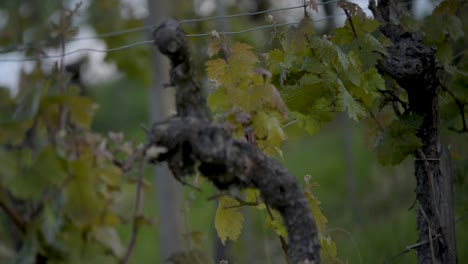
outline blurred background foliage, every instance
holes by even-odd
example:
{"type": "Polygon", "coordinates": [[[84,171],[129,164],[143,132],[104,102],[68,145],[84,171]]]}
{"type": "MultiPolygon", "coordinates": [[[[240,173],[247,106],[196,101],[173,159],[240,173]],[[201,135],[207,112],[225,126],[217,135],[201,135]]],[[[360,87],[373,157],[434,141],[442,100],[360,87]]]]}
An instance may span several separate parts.
{"type": "MultiPolygon", "coordinates": [[[[368,130],[364,123],[357,124],[341,114],[312,137],[292,124],[286,130],[289,139],[282,145],[284,165],[303,183],[303,177],[309,174],[318,185],[312,192],[321,200],[323,211],[329,221],[327,230],[336,242],[340,259],[349,263],[378,263],[402,251],[417,241],[414,204],[415,198],[412,162],[409,158],[399,166],[383,167],[378,164],[368,130]]],[[[112,131],[124,132],[125,139],[138,143],[145,142],[146,135],[141,126],[147,126],[149,118],[148,96],[151,79],[150,46],[145,45],[107,53],[102,61],[91,58],[91,52],[65,60],[72,88],[99,105],[90,129],[105,135],[112,131]],[[99,78],[100,68],[115,65],[105,78],[99,78]]],[[[50,20],[57,20],[61,7],[73,7],[77,1],[63,1],[5,0],[0,2],[0,47],[2,51],[14,51],[18,59],[22,54],[33,56],[59,50],[59,38],[51,33],[50,20]],[[26,47],[21,54],[16,47],[26,47]]],[[[72,24],[78,28],[99,34],[130,29],[147,25],[146,1],[112,0],[85,0],[72,24]]],[[[37,99],[31,91],[36,86],[54,86],[59,80],[55,64],[48,62],[8,63],[21,68],[18,86],[0,88],[0,120],[4,122],[13,116],[29,116],[37,99]]],[[[282,263],[283,259],[279,241],[273,231],[265,227],[266,218],[262,211],[243,209],[246,220],[241,239],[235,243],[229,243],[228,263],[282,263]]],[[[182,208],[184,215],[185,241],[196,244],[208,254],[216,255],[214,222],[215,202],[206,200],[216,192],[208,183],[203,183],[201,193],[185,187],[182,208]]],[[[443,140],[451,146],[454,154],[455,182],[455,198],[459,263],[468,263],[468,224],[467,135],[445,131],[443,140]]],[[[144,191],[143,212],[148,219],[154,220],[154,224],[141,227],[130,263],[154,263],[160,254],[158,236],[158,219],[165,216],[157,209],[155,186],[144,191]]],[[[215,1],[196,0],[192,1],[173,0],[174,13],[166,16],[181,19],[216,15],[215,1]]],[[[271,41],[271,29],[236,35],[228,38],[230,42],[241,41],[256,47],[258,54],[277,44],[271,41]]],[[[226,13],[250,12],[278,6],[277,1],[241,0],[237,1],[222,1],[226,13]]],[[[150,31],[140,31],[96,40],[88,45],[103,45],[107,49],[149,39],[150,31]]],[[[11,233],[10,223],[5,214],[0,214],[0,262],[13,256],[16,245],[11,233]]],[[[209,58],[206,52],[210,37],[195,37],[189,39],[199,77],[204,78],[203,64],[209,58]]],[[[222,26],[230,31],[238,31],[266,24],[264,15],[259,15],[230,20],[222,26]]],[[[205,33],[220,27],[219,21],[186,24],[185,29],[188,34],[205,33]]],[[[129,185],[122,188],[123,206],[130,215],[133,211],[134,185],[129,185]]],[[[286,11],[273,14],[278,22],[296,21],[302,17],[301,10],[297,13],[286,11]]],[[[129,244],[132,225],[119,224],[117,228],[125,246],[129,244]]],[[[416,263],[415,252],[410,252],[396,259],[394,263],[416,263]]],[[[457,48],[466,54],[467,43],[465,38],[457,43],[457,48]]],[[[317,28],[327,34],[326,22],[318,22],[317,28]]],[[[153,181],[150,167],[145,172],[146,180],[153,181]]],[[[300,5],[302,1],[286,1],[287,5],[300,5]]],[[[466,85],[466,78],[457,81],[466,85]]],[[[2,74],[1,79],[11,78],[2,74]]],[[[466,37],[468,28],[463,28],[466,37]]],[[[468,16],[459,15],[465,20],[468,16]]],[[[451,113],[447,108],[449,119],[451,113]]]]}

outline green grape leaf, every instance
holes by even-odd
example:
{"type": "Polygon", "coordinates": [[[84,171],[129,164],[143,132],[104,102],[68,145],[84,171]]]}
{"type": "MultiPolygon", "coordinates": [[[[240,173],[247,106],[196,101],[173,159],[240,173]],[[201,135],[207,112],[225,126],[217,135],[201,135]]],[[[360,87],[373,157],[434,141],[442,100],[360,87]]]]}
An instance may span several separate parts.
{"type": "Polygon", "coordinates": [[[327,65],[331,65],[334,61],[337,55],[335,46],[328,41],[318,37],[315,37],[311,39],[310,44],[313,49],[317,51],[317,55],[323,64],[327,65]]]}
{"type": "Polygon", "coordinates": [[[281,115],[283,120],[287,120],[287,113],[286,106],[278,91],[274,85],[269,83],[267,83],[260,85],[251,87],[246,95],[241,96],[237,104],[242,107],[244,111],[249,112],[253,112],[258,111],[264,107],[275,110],[281,115]]]}
{"type": "Polygon", "coordinates": [[[45,97],[42,99],[40,108],[44,118],[47,120],[55,120],[58,122],[57,118],[57,114],[54,110],[53,112],[47,111],[54,107],[58,105],[64,105],[68,109],[70,113],[70,117],[71,121],[82,128],[89,129],[96,109],[97,109],[97,105],[93,103],[91,99],[83,96],[73,95],[60,95],[58,96],[53,96],[45,97]],[[53,115],[52,119],[47,115],[53,115]]]}
{"type": "Polygon", "coordinates": [[[313,26],[309,17],[305,16],[296,27],[292,27],[286,32],[286,36],[283,42],[283,50],[287,51],[291,51],[297,56],[301,56],[305,55],[309,52],[308,47],[308,41],[307,36],[312,35],[314,31],[313,26]]]}
{"type": "Polygon", "coordinates": [[[422,146],[421,140],[415,135],[422,122],[422,118],[414,116],[405,116],[399,119],[401,120],[396,120],[390,124],[390,126],[384,129],[377,142],[376,151],[379,162],[384,165],[395,165],[399,164],[409,155],[413,153],[422,146]]]}
{"type": "Polygon", "coordinates": [[[371,33],[373,32],[379,28],[380,24],[376,19],[366,18],[363,22],[360,29],[361,31],[362,29],[363,33],[371,33]]]}
{"type": "Polygon", "coordinates": [[[421,27],[421,22],[415,18],[415,17],[410,14],[401,13],[400,22],[400,24],[403,28],[404,29],[409,32],[415,32],[420,31],[421,27]]]}
{"type": "Polygon", "coordinates": [[[459,10],[461,6],[459,1],[457,0],[445,0],[441,2],[440,3],[435,9],[434,9],[432,14],[435,16],[445,14],[453,15],[454,14],[459,10]]]}
{"type": "Polygon", "coordinates": [[[304,74],[299,80],[300,85],[301,83],[302,89],[310,89],[314,87],[316,85],[321,83],[322,81],[319,75],[313,74],[304,74]]]}
{"type": "Polygon", "coordinates": [[[71,121],[83,128],[89,129],[91,124],[94,113],[98,106],[92,102],[90,98],[79,96],[69,96],[65,101],[66,106],[69,108],[71,121]]]}
{"type": "Polygon", "coordinates": [[[285,55],[283,51],[279,49],[272,49],[268,54],[266,62],[269,70],[273,75],[277,75],[281,73],[283,66],[282,66],[285,60],[285,55]]]}
{"type": "Polygon", "coordinates": [[[61,183],[66,178],[66,171],[64,162],[58,158],[54,150],[50,146],[41,151],[30,167],[10,181],[9,187],[13,194],[19,198],[24,199],[39,199],[47,189],[47,187],[61,183]]]}
{"type": "Polygon", "coordinates": [[[0,144],[7,144],[7,143],[15,145],[19,144],[24,140],[25,134],[28,129],[30,129],[33,124],[33,120],[18,120],[20,121],[15,121],[7,122],[0,124],[0,144]]]}
{"type": "Polygon", "coordinates": [[[312,103],[319,98],[323,97],[327,93],[327,89],[324,87],[323,80],[318,75],[312,74],[305,74],[298,80],[299,84],[289,85],[287,86],[281,91],[284,101],[290,110],[293,111],[305,113],[312,103]]]}
{"type": "Polygon", "coordinates": [[[266,103],[267,104],[273,107],[274,100],[273,95],[273,91],[274,87],[272,88],[270,84],[263,84],[265,85],[254,86],[250,86],[245,89],[233,89],[229,91],[230,95],[230,99],[234,105],[238,106],[246,112],[252,112],[263,107],[266,103]]]}
{"type": "Polygon", "coordinates": [[[215,228],[222,243],[224,244],[228,238],[234,241],[238,239],[241,233],[243,223],[244,219],[239,207],[239,202],[234,199],[224,196],[218,200],[218,206],[215,217],[215,228]],[[237,208],[231,208],[235,206],[237,208]]]}
{"type": "Polygon", "coordinates": [[[303,112],[293,112],[294,116],[298,122],[298,125],[306,130],[311,135],[318,131],[321,127],[323,123],[331,121],[332,117],[332,110],[330,106],[332,104],[328,100],[322,97],[312,103],[310,107],[303,112]]]}
{"type": "Polygon", "coordinates": [[[364,108],[357,102],[356,101],[346,89],[341,81],[342,80],[338,80],[339,90],[338,100],[338,104],[342,106],[346,109],[347,109],[348,116],[358,122],[360,118],[366,114],[366,112],[364,108]]]}
{"type": "Polygon", "coordinates": [[[363,104],[369,108],[371,108],[375,100],[379,95],[378,90],[384,90],[386,89],[384,80],[375,67],[371,67],[360,75],[361,78],[359,86],[355,86],[351,91],[355,98],[360,99],[363,103],[363,104]]]}
{"type": "Polygon", "coordinates": [[[302,71],[306,71],[310,73],[320,73],[324,71],[323,66],[319,59],[318,58],[314,56],[314,57],[309,56],[307,57],[306,57],[302,65],[300,70],[302,71]]]}
{"type": "Polygon", "coordinates": [[[339,27],[334,30],[334,34],[335,33],[332,37],[332,42],[337,44],[340,45],[347,45],[354,41],[355,39],[354,35],[350,32],[348,28],[344,27],[339,27]]]}
{"type": "Polygon", "coordinates": [[[311,135],[315,134],[320,128],[321,128],[322,124],[319,120],[314,119],[312,116],[303,114],[298,112],[293,112],[293,114],[298,123],[299,126],[303,128],[311,135]]]}
{"type": "Polygon", "coordinates": [[[0,167],[3,169],[0,169],[0,185],[3,186],[9,186],[11,182],[15,180],[19,173],[19,167],[15,156],[13,152],[11,152],[7,151],[2,148],[0,148],[0,167]]]}
{"type": "Polygon", "coordinates": [[[91,223],[102,214],[102,211],[104,207],[103,200],[99,198],[96,192],[96,183],[97,175],[93,175],[91,167],[93,163],[91,155],[82,155],[81,159],[69,163],[70,179],[64,189],[65,199],[64,211],[67,217],[69,217],[76,226],[81,227],[91,223]]]}
{"type": "Polygon", "coordinates": [[[444,67],[447,71],[448,66],[449,68],[452,63],[453,57],[453,50],[452,43],[448,42],[442,42],[436,44],[437,48],[436,57],[444,66],[444,67]]]}
{"type": "Polygon", "coordinates": [[[371,51],[380,53],[384,55],[387,55],[388,53],[386,49],[380,41],[371,34],[369,33],[365,33],[360,39],[360,41],[361,49],[371,51]]]}
{"type": "Polygon", "coordinates": [[[435,16],[428,16],[424,21],[422,29],[425,34],[425,41],[431,44],[445,42],[446,40],[446,36],[448,36],[455,41],[459,39],[464,36],[462,25],[458,17],[452,15],[446,14],[443,14],[435,16]]]}
{"type": "Polygon", "coordinates": [[[463,27],[460,20],[457,16],[448,16],[448,19],[446,27],[446,31],[448,36],[454,41],[461,39],[464,35],[464,32],[463,27]]]}
{"type": "Polygon", "coordinates": [[[361,36],[356,42],[355,44],[359,50],[359,54],[360,60],[365,68],[374,67],[377,63],[382,57],[383,55],[387,55],[387,50],[380,41],[370,34],[366,33],[361,36]]]}
{"type": "Polygon", "coordinates": [[[231,105],[228,100],[228,96],[225,88],[221,87],[212,91],[208,96],[207,101],[208,105],[212,111],[221,111],[227,109],[231,107],[230,105],[231,105]]]}
{"type": "Polygon", "coordinates": [[[302,58],[295,55],[294,50],[286,50],[284,53],[284,59],[282,63],[280,65],[282,69],[294,70],[294,67],[299,64],[302,63],[302,58]]]}

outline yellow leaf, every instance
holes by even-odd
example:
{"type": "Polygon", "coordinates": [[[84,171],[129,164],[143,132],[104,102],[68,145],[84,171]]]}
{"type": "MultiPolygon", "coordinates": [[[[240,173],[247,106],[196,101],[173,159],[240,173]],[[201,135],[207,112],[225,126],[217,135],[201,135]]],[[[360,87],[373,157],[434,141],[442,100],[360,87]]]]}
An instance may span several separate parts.
{"type": "Polygon", "coordinates": [[[206,62],[205,64],[208,77],[210,79],[218,80],[224,84],[229,83],[233,82],[232,81],[227,73],[227,68],[228,66],[225,60],[218,58],[217,59],[213,59],[206,62]]]}
{"type": "Polygon", "coordinates": [[[218,208],[216,212],[215,221],[215,229],[217,230],[218,236],[224,245],[228,238],[234,241],[238,239],[240,235],[242,229],[242,225],[244,220],[243,216],[240,211],[240,207],[233,208],[231,207],[240,206],[239,202],[234,199],[224,196],[219,199],[218,203],[218,208]]]}
{"type": "Polygon", "coordinates": [[[217,54],[221,48],[222,46],[225,42],[224,37],[218,37],[220,38],[216,38],[212,41],[210,43],[207,50],[208,56],[211,57],[217,54]]]}
{"type": "Polygon", "coordinates": [[[251,188],[249,188],[243,191],[245,195],[245,201],[251,203],[257,203],[259,204],[255,207],[258,209],[262,210],[266,208],[260,196],[260,191],[257,189],[251,188]]]}
{"type": "Polygon", "coordinates": [[[228,106],[231,105],[227,102],[229,101],[228,96],[225,89],[223,88],[219,88],[210,93],[207,99],[208,106],[210,107],[212,111],[221,110],[221,111],[225,110],[230,107],[228,106]]]}
{"type": "Polygon", "coordinates": [[[115,226],[119,224],[121,222],[118,216],[115,214],[111,212],[107,212],[103,214],[101,214],[92,222],[97,225],[111,226],[115,226]]]}
{"type": "Polygon", "coordinates": [[[259,111],[252,119],[252,126],[255,132],[256,137],[260,139],[256,142],[259,144],[260,149],[269,154],[276,153],[279,148],[280,144],[287,138],[282,128],[281,122],[281,118],[277,112],[271,112],[259,111]]]}
{"type": "Polygon", "coordinates": [[[111,165],[106,165],[108,166],[105,166],[93,169],[93,173],[102,181],[109,187],[114,189],[119,188],[121,180],[121,176],[122,172],[120,169],[115,166],[111,165]]]}
{"type": "Polygon", "coordinates": [[[320,251],[320,258],[322,263],[325,264],[335,264],[342,263],[341,261],[337,259],[337,250],[335,242],[329,237],[324,237],[323,235],[319,235],[320,251]]]}
{"type": "Polygon", "coordinates": [[[238,82],[247,78],[251,77],[254,73],[254,68],[256,64],[259,61],[255,54],[251,51],[252,47],[246,44],[242,43],[234,43],[231,48],[231,55],[228,59],[229,65],[229,69],[233,80],[238,82]]]}
{"type": "Polygon", "coordinates": [[[275,230],[276,234],[282,237],[286,238],[287,236],[287,231],[285,226],[282,220],[282,218],[279,212],[275,210],[272,210],[272,214],[274,218],[274,221],[269,215],[267,218],[267,226],[272,228],[275,230]]]}
{"type": "Polygon", "coordinates": [[[314,196],[313,196],[311,192],[306,190],[305,194],[308,200],[309,204],[311,210],[317,226],[318,230],[320,233],[324,231],[326,224],[328,221],[324,214],[322,212],[320,208],[320,201],[314,196]]]}

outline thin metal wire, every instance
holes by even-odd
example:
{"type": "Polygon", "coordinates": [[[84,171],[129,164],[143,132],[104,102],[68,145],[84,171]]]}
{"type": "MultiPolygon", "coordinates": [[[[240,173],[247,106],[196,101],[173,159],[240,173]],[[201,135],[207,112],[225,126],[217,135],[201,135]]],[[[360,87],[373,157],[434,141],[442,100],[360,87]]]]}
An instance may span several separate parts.
{"type": "MultiPolygon", "coordinates": [[[[182,24],[188,23],[201,22],[224,19],[228,19],[247,16],[251,16],[280,11],[291,10],[293,9],[304,8],[308,6],[307,4],[297,6],[271,9],[255,12],[249,12],[230,15],[220,16],[216,16],[204,18],[199,18],[182,20],[178,21],[182,24]]],[[[65,43],[67,44],[71,42],[112,37],[141,31],[150,29],[155,27],[155,25],[147,25],[149,26],[138,27],[124,30],[116,31],[100,34],[93,36],[89,36],[74,38],[66,41],[65,43]]],[[[60,42],[51,42],[39,41],[40,44],[26,44],[13,47],[6,48],[0,51],[0,54],[5,54],[13,52],[19,52],[24,51],[28,49],[37,49],[41,48],[54,46],[60,44],[60,42]]],[[[326,5],[339,2],[341,0],[333,0],[328,2],[323,3],[319,3],[316,5],[326,5]]],[[[206,34],[202,35],[206,37],[206,34]]]]}
{"type": "MultiPolygon", "coordinates": [[[[302,5],[290,7],[278,8],[266,10],[255,12],[250,12],[237,14],[221,16],[216,16],[204,18],[188,19],[178,21],[182,24],[184,23],[201,22],[209,21],[213,20],[226,19],[234,18],[246,16],[252,16],[279,11],[291,10],[293,9],[304,8],[308,6],[309,5],[305,4],[302,5]]],[[[342,0],[332,0],[334,1],[330,1],[323,3],[319,3],[316,5],[325,5],[339,2],[342,0]]]]}
{"type": "MultiPolygon", "coordinates": [[[[298,22],[290,22],[292,23],[275,24],[257,27],[244,30],[240,31],[219,32],[218,31],[219,34],[230,35],[234,35],[241,34],[253,31],[259,30],[285,26],[296,25],[300,23],[298,22]]],[[[199,37],[210,36],[213,34],[211,33],[201,33],[199,34],[187,34],[186,37],[199,37]]]]}
{"type": "Polygon", "coordinates": [[[70,40],[69,41],[69,42],[86,40],[97,39],[109,37],[117,36],[125,34],[137,32],[151,28],[152,26],[145,26],[143,27],[133,28],[125,30],[111,32],[99,34],[94,36],[87,36],[74,38],[70,40]]]}
{"type": "MultiPolygon", "coordinates": [[[[275,24],[262,26],[248,29],[239,31],[222,32],[218,32],[219,34],[230,35],[235,35],[247,33],[253,31],[272,28],[288,26],[297,25],[301,22],[289,22],[291,23],[275,24]]],[[[345,15],[346,14],[342,13],[331,16],[329,16],[319,19],[314,20],[311,22],[318,22],[322,21],[336,17],[345,15]]],[[[199,34],[187,34],[186,37],[199,37],[210,36],[213,34],[211,33],[201,33],[199,34]]]]}
{"type": "Polygon", "coordinates": [[[62,54],[56,55],[48,55],[42,56],[28,57],[20,59],[1,59],[0,62],[17,62],[34,61],[40,59],[45,59],[58,58],[62,57],[81,52],[89,51],[90,52],[97,52],[101,53],[117,51],[137,46],[146,44],[150,44],[154,43],[154,40],[144,40],[146,41],[137,42],[114,48],[102,50],[87,48],[80,49],[62,54]]]}
{"type": "MultiPolygon", "coordinates": [[[[65,44],[78,41],[97,39],[116,36],[141,31],[145,29],[153,27],[154,26],[147,26],[143,27],[135,28],[124,30],[111,32],[100,34],[93,36],[87,36],[74,38],[69,40],[65,41],[65,44]]],[[[26,44],[19,47],[13,48],[5,48],[4,50],[0,51],[0,54],[5,54],[15,52],[19,52],[24,51],[30,49],[37,49],[49,47],[57,45],[61,43],[57,41],[52,42],[52,41],[47,43],[44,41],[40,41],[38,42],[43,44],[26,44]]]]}
{"type": "MultiPolygon", "coordinates": [[[[20,59],[0,59],[0,63],[5,62],[18,62],[33,61],[41,59],[47,59],[58,58],[85,51],[92,52],[100,52],[100,53],[117,51],[145,44],[150,44],[154,43],[154,40],[146,40],[144,41],[138,42],[114,48],[101,50],[89,48],[80,49],[62,54],[56,55],[49,55],[29,57],[24,58],[20,59]]],[[[240,31],[222,32],[218,32],[226,35],[232,35],[243,34],[249,32],[265,29],[296,25],[300,22],[290,22],[292,23],[275,24],[257,27],[240,31]]],[[[211,36],[213,33],[203,33],[199,34],[187,34],[186,37],[200,37],[211,36]]],[[[313,20],[313,22],[318,22],[340,16],[345,14],[335,14],[337,15],[325,17],[320,19],[313,20]]]]}

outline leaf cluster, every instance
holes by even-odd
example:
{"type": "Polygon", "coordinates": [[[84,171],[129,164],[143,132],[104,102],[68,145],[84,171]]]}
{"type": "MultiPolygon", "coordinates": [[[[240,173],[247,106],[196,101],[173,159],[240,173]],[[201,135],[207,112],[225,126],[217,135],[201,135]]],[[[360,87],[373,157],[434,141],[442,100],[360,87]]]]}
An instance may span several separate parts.
{"type": "Polygon", "coordinates": [[[251,46],[243,43],[234,43],[230,48],[223,38],[216,38],[210,46],[208,53],[214,55],[219,53],[223,57],[213,58],[206,62],[206,69],[212,90],[208,98],[208,103],[211,109],[224,121],[230,123],[234,134],[243,139],[245,134],[251,132],[251,140],[266,152],[272,154],[279,151],[279,146],[286,137],[281,125],[288,119],[285,106],[276,88],[270,81],[271,74],[266,70],[258,67],[260,60],[254,53],[251,46]]]}
{"type": "Polygon", "coordinates": [[[132,143],[123,142],[123,136],[114,133],[104,136],[91,132],[90,127],[96,106],[90,99],[79,95],[71,89],[65,94],[56,94],[52,82],[40,82],[47,77],[38,75],[23,79],[23,88],[16,97],[3,100],[0,107],[15,115],[2,115],[0,119],[0,167],[0,203],[10,213],[6,216],[17,220],[16,226],[22,233],[22,244],[24,249],[17,254],[16,258],[34,257],[39,254],[52,262],[66,263],[79,261],[99,259],[108,262],[114,262],[125,254],[126,249],[123,245],[116,230],[117,225],[134,220],[128,214],[129,207],[122,204],[122,189],[126,185],[132,186],[135,182],[131,177],[124,175],[125,171],[118,161],[127,159],[137,151],[137,147],[132,143]]]}
{"type": "MultiPolygon", "coordinates": [[[[80,94],[80,88],[70,83],[62,63],[56,65],[51,73],[44,73],[39,62],[32,71],[21,73],[18,93],[14,97],[5,88],[0,88],[0,168],[0,205],[5,215],[14,225],[9,234],[20,247],[19,251],[11,255],[9,260],[13,263],[33,263],[38,258],[46,259],[51,263],[113,263],[124,258],[127,248],[122,242],[117,231],[117,225],[131,222],[137,225],[152,223],[142,215],[130,215],[133,209],[123,191],[135,185],[135,179],[127,174],[132,165],[141,158],[142,149],[133,142],[126,142],[121,133],[110,133],[106,136],[91,132],[91,126],[97,106],[91,99],[80,94]]],[[[72,10],[63,10],[58,22],[50,24],[59,34],[74,34],[75,30],[71,19],[77,15],[79,4],[72,10]]],[[[9,249],[15,245],[2,242],[2,247],[9,249]]]]}
{"type": "Polygon", "coordinates": [[[270,51],[268,55],[267,64],[272,74],[274,83],[279,85],[282,97],[301,127],[305,128],[309,133],[313,134],[326,122],[330,121],[335,113],[341,111],[347,111],[349,117],[357,121],[366,115],[368,109],[372,107],[379,95],[377,90],[385,87],[383,79],[374,67],[377,61],[385,52],[384,44],[371,34],[379,25],[373,20],[353,15],[352,19],[354,27],[351,27],[351,22],[347,22],[345,26],[336,30],[332,38],[318,36],[314,34],[309,18],[305,17],[298,26],[290,29],[284,34],[276,36],[281,40],[281,47],[270,51]],[[359,27],[359,31],[354,30],[359,27]]]}

